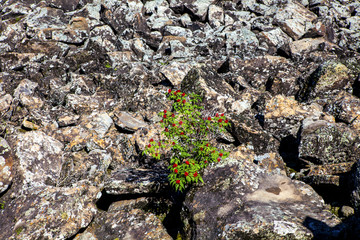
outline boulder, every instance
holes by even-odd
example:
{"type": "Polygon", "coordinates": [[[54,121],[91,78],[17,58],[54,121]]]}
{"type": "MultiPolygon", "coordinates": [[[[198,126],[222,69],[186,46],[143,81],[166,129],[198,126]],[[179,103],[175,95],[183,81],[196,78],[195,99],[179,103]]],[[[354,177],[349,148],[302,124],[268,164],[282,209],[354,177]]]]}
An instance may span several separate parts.
{"type": "Polygon", "coordinates": [[[158,239],[171,240],[172,238],[166,231],[159,218],[154,214],[146,212],[141,209],[147,205],[148,201],[144,198],[118,201],[111,204],[107,212],[103,212],[99,213],[89,227],[82,233],[77,234],[74,239],[78,240],[97,239],[129,239],[133,240],[137,239],[141,236],[142,239],[158,239]]]}
{"type": "Polygon", "coordinates": [[[1,138],[0,139],[0,194],[7,190],[11,183],[14,175],[13,171],[14,171],[13,167],[14,161],[13,151],[5,139],[1,138]]]}
{"type": "Polygon", "coordinates": [[[357,145],[359,138],[356,132],[340,123],[331,123],[322,120],[314,121],[311,119],[305,119],[302,126],[299,149],[299,157],[310,161],[316,164],[327,164],[347,162],[355,162],[357,159],[360,152],[357,145]]]}
{"type": "Polygon", "coordinates": [[[325,238],[338,238],[344,235],[344,228],[340,224],[340,220],[327,210],[321,197],[309,186],[299,181],[293,181],[282,175],[270,174],[264,169],[255,164],[249,159],[246,148],[240,147],[237,152],[233,152],[229,158],[221,163],[206,170],[203,177],[205,185],[190,190],[185,200],[185,205],[188,209],[193,222],[194,232],[192,237],[199,239],[264,239],[268,238],[275,239],[311,239],[321,236],[325,238]]]}
{"type": "Polygon", "coordinates": [[[0,213],[0,221],[2,230],[0,236],[3,239],[44,239],[48,238],[53,239],[65,239],[70,238],[76,234],[80,229],[88,226],[97,212],[95,201],[99,198],[101,194],[98,189],[92,186],[88,186],[86,182],[81,182],[69,188],[61,188],[53,186],[44,186],[38,187],[34,186],[23,189],[16,187],[12,188],[3,200],[3,204],[0,213]]]}

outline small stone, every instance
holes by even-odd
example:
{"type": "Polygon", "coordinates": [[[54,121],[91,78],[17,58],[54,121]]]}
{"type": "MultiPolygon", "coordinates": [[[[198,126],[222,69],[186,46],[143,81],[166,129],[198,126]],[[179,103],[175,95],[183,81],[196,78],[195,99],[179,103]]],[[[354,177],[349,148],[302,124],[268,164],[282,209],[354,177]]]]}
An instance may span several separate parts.
{"type": "Polygon", "coordinates": [[[135,118],[127,112],[119,111],[116,110],[110,114],[115,124],[120,128],[127,131],[131,131],[133,132],[138,130],[138,129],[146,127],[148,125],[143,121],[135,118]]]}
{"type": "Polygon", "coordinates": [[[355,214],[355,210],[351,207],[349,206],[342,206],[340,209],[339,213],[342,217],[347,218],[355,214]]]}
{"type": "Polygon", "coordinates": [[[25,119],[24,120],[22,123],[22,127],[26,129],[35,130],[39,129],[39,126],[36,124],[32,122],[25,119]]]}

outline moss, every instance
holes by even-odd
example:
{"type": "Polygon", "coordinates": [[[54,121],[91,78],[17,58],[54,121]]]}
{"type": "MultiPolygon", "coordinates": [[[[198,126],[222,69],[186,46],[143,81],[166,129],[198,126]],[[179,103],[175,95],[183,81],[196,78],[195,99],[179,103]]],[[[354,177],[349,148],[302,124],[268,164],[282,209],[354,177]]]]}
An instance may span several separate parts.
{"type": "Polygon", "coordinates": [[[23,231],[23,227],[19,227],[15,229],[15,233],[18,235],[21,235],[19,234],[23,231]]]}

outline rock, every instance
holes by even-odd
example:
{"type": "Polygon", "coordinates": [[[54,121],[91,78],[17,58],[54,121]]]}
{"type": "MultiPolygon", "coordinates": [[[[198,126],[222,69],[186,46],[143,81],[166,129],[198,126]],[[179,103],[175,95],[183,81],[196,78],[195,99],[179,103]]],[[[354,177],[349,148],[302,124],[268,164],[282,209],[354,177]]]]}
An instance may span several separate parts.
{"type": "Polygon", "coordinates": [[[135,118],[129,114],[129,113],[117,110],[115,110],[111,115],[112,118],[117,126],[121,129],[125,131],[129,131],[133,132],[138,130],[139,129],[147,127],[147,124],[142,120],[135,118]]]}
{"type": "Polygon", "coordinates": [[[0,222],[3,230],[1,231],[0,236],[3,239],[42,239],[46,238],[57,239],[66,239],[71,237],[77,233],[81,228],[85,228],[92,220],[97,211],[95,205],[96,199],[100,197],[98,188],[89,186],[85,183],[80,183],[70,188],[60,188],[51,186],[35,187],[19,191],[20,189],[9,190],[12,197],[5,198],[5,203],[0,212],[0,222]]]}
{"type": "Polygon", "coordinates": [[[12,96],[10,94],[6,94],[6,95],[0,97],[0,111],[1,115],[4,115],[7,110],[8,112],[8,110],[10,107],[13,100],[12,96]]]}
{"type": "Polygon", "coordinates": [[[328,122],[335,122],[334,118],[328,115],[323,114],[320,106],[316,104],[310,105],[299,104],[294,98],[286,97],[282,95],[277,95],[272,98],[265,104],[264,117],[264,128],[278,138],[281,139],[290,135],[296,136],[299,130],[301,125],[301,121],[307,118],[318,119],[328,122]]]}
{"type": "Polygon", "coordinates": [[[107,212],[103,212],[97,215],[95,221],[82,233],[77,234],[74,239],[78,240],[93,239],[138,239],[140,235],[142,239],[159,239],[170,240],[172,239],[165,229],[158,217],[151,213],[150,214],[139,208],[146,206],[147,200],[143,198],[136,199],[117,201],[111,205],[107,212]]]}
{"type": "Polygon", "coordinates": [[[64,147],[62,143],[40,131],[31,131],[24,134],[19,134],[13,144],[14,146],[15,154],[18,159],[18,163],[19,165],[18,170],[23,179],[22,180],[24,184],[32,184],[36,186],[40,186],[49,185],[54,186],[57,184],[60,174],[62,161],[62,155],[64,147]]]}
{"type": "Polygon", "coordinates": [[[184,63],[175,61],[173,61],[167,65],[161,67],[160,72],[175,86],[177,86],[181,84],[181,82],[184,78],[188,72],[191,68],[189,64],[184,63]]]}
{"type": "Polygon", "coordinates": [[[351,184],[351,198],[350,196],[351,203],[353,207],[356,211],[359,211],[360,207],[360,166],[360,160],[358,159],[355,164],[354,169],[352,173],[351,184]]]}
{"type": "Polygon", "coordinates": [[[208,14],[209,22],[212,27],[219,27],[224,24],[224,12],[222,8],[215,5],[210,5],[208,10],[208,14]]]}
{"type": "Polygon", "coordinates": [[[294,41],[289,44],[290,51],[292,58],[297,59],[301,58],[303,56],[308,53],[321,50],[321,49],[332,50],[338,49],[338,46],[327,41],[323,38],[314,38],[316,39],[310,38],[305,38],[300,40],[294,41]]]}
{"type": "Polygon", "coordinates": [[[350,88],[351,80],[350,75],[350,71],[345,65],[340,62],[330,60],[325,62],[318,67],[305,82],[300,82],[300,86],[301,88],[297,96],[300,101],[306,101],[310,99],[324,97],[327,95],[336,94],[342,89],[350,88]]]}
{"type": "Polygon", "coordinates": [[[315,121],[307,119],[303,123],[300,140],[299,151],[299,157],[310,161],[316,164],[326,164],[346,162],[356,162],[359,151],[355,144],[359,141],[357,134],[349,128],[340,124],[330,123],[322,120],[318,121],[315,121]]]}
{"type": "Polygon", "coordinates": [[[157,169],[153,170],[149,169],[129,169],[123,168],[115,171],[110,174],[112,175],[108,177],[105,182],[104,188],[107,194],[117,195],[124,194],[154,193],[161,192],[167,184],[167,178],[168,172],[167,170],[157,169]]]}
{"type": "Polygon", "coordinates": [[[282,30],[295,40],[297,40],[303,36],[312,26],[311,22],[315,20],[317,16],[306,8],[296,1],[289,1],[284,7],[279,9],[274,17],[274,19],[280,26],[282,30]]]}
{"type": "Polygon", "coordinates": [[[104,150],[95,149],[89,152],[88,154],[83,152],[77,152],[65,155],[64,158],[61,169],[61,175],[58,182],[58,186],[65,187],[63,186],[69,187],[76,183],[80,181],[86,181],[90,185],[98,187],[103,187],[106,173],[110,164],[112,160],[111,154],[104,150]]]}
{"type": "Polygon", "coordinates": [[[13,172],[13,165],[14,163],[13,152],[11,148],[5,139],[1,138],[0,139],[0,194],[7,190],[11,183],[14,175],[13,172]]]}
{"type": "Polygon", "coordinates": [[[259,34],[262,35],[266,39],[268,43],[274,46],[278,49],[285,45],[289,44],[293,40],[280,29],[282,28],[276,28],[267,31],[263,31],[259,34]]]}
{"type": "Polygon", "coordinates": [[[232,30],[232,29],[225,32],[226,40],[226,50],[229,55],[236,54],[236,55],[240,55],[241,58],[245,59],[249,59],[255,56],[259,46],[259,41],[254,33],[249,30],[245,28],[240,28],[242,29],[232,30]],[[248,51],[246,53],[241,51],[241,49],[245,49],[245,47],[248,51]]]}
{"type": "Polygon", "coordinates": [[[316,194],[314,190],[303,183],[298,181],[292,181],[287,177],[279,175],[269,175],[261,168],[249,161],[246,148],[239,148],[236,153],[223,162],[206,170],[203,177],[206,186],[200,186],[190,191],[185,200],[185,205],[189,210],[196,227],[195,235],[197,239],[215,239],[262,238],[281,239],[285,237],[293,239],[311,239],[315,236],[322,235],[328,237],[337,237],[342,236],[344,228],[339,225],[340,221],[325,208],[323,200],[316,194]],[[317,223],[326,224],[330,227],[324,229],[317,223]],[[217,189],[221,189],[222,194],[216,194],[217,189]]]}
{"type": "Polygon", "coordinates": [[[244,61],[238,58],[229,58],[229,67],[231,71],[235,71],[242,75],[246,82],[256,89],[262,91],[269,91],[275,94],[279,94],[292,95],[298,91],[298,87],[296,85],[296,80],[301,73],[295,69],[295,67],[286,59],[282,57],[266,56],[262,56],[264,57],[259,57],[249,60],[244,61]],[[289,69],[293,69],[293,71],[286,71],[289,69]]]}
{"type": "Polygon", "coordinates": [[[360,129],[360,120],[359,116],[360,112],[360,99],[344,91],[341,91],[330,103],[325,106],[325,111],[331,114],[337,119],[351,125],[353,127],[357,130],[359,131],[360,129]]]}
{"type": "Polygon", "coordinates": [[[88,116],[86,116],[81,119],[80,124],[82,126],[86,129],[90,131],[95,133],[99,138],[103,138],[113,123],[113,121],[109,115],[105,112],[93,112],[88,116]]]}
{"type": "Polygon", "coordinates": [[[38,87],[38,84],[27,79],[23,79],[25,80],[21,81],[17,88],[15,90],[13,95],[15,98],[19,98],[22,94],[27,95],[32,95],[37,87],[38,87]]]}
{"type": "Polygon", "coordinates": [[[215,2],[214,0],[207,0],[203,1],[199,0],[191,0],[187,1],[184,3],[181,1],[175,0],[171,0],[170,3],[170,8],[174,10],[175,12],[178,11],[183,11],[184,7],[186,7],[191,13],[193,15],[202,20],[206,20],[204,19],[206,18],[209,6],[215,2]]]}

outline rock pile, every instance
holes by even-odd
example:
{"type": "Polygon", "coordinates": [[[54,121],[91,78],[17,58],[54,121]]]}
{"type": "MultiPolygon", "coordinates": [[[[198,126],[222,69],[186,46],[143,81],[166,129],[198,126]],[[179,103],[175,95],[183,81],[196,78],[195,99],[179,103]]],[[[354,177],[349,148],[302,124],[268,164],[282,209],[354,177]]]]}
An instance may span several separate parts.
{"type": "Polygon", "coordinates": [[[355,0],[234,0],[230,1],[194,0],[0,0],[0,239],[267,239],[355,239],[360,231],[358,223],[360,199],[360,2],[355,0]],[[160,133],[157,112],[171,107],[165,96],[168,87],[202,94],[207,115],[220,112],[227,115],[233,125],[218,141],[218,146],[231,152],[229,159],[204,171],[205,184],[191,187],[185,194],[174,193],[168,185],[166,161],[155,161],[140,154],[149,140],[160,133]]]}

